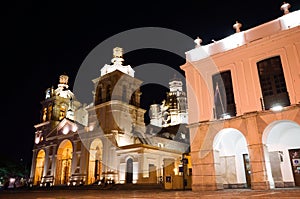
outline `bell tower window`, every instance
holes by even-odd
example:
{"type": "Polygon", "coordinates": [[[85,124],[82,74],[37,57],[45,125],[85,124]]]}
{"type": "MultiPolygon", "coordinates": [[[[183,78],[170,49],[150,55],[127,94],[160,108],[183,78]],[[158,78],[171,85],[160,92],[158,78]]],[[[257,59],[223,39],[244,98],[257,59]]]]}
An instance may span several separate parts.
{"type": "Polygon", "coordinates": [[[107,85],[106,94],[106,101],[110,101],[111,97],[111,86],[109,85],[107,85]]]}
{"type": "Polygon", "coordinates": [[[61,106],[60,109],[59,120],[61,120],[65,118],[66,114],[66,107],[65,106],[61,106]]]}
{"type": "Polygon", "coordinates": [[[47,119],[50,120],[51,120],[52,114],[52,105],[50,105],[48,106],[48,110],[47,119]]]}
{"type": "Polygon", "coordinates": [[[122,90],[122,101],[125,102],[126,102],[127,98],[127,90],[125,85],[123,85],[122,90]]]}
{"type": "Polygon", "coordinates": [[[45,122],[46,122],[47,118],[47,107],[44,107],[43,112],[42,121],[45,122]]]}

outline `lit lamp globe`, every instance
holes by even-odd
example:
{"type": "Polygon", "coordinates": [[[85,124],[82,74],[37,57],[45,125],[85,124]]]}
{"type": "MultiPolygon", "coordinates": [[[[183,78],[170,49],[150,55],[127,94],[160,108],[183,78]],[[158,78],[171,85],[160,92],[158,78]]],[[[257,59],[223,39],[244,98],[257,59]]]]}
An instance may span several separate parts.
{"type": "Polygon", "coordinates": [[[65,135],[67,135],[69,131],[69,128],[68,127],[64,127],[62,133],[65,135]]]}

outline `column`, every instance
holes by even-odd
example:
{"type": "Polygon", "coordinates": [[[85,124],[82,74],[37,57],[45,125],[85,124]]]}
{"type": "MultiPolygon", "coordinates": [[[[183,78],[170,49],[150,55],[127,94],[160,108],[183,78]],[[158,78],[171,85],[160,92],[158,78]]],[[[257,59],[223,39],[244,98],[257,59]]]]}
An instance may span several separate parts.
{"type": "Polygon", "coordinates": [[[72,158],[71,169],[71,176],[74,174],[77,166],[77,152],[76,154],[77,150],[76,152],[77,148],[77,141],[74,141],[73,146],[72,158]]]}
{"type": "MultiPolygon", "coordinates": [[[[81,150],[80,163],[80,173],[83,174],[87,174],[88,176],[88,172],[89,158],[89,151],[86,149],[86,145],[82,144],[81,150]]],[[[87,142],[83,142],[81,143],[85,143],[87,142]]],[[[87,183],[87,180],[86,181],[87,183]]]]}
{"type": "Polygon", "coordinates": [[[259,129],[265,129],[263,128],[258,128],[257,118],[257,114],[253,113],[255,114],[249,114],[244,117],[247,130],[247,140],[249,144],[248,147],[250,159],[251,181],[251,189],[256,190],[266,190],[270,189],[270,185],[268,179],[266,167],[266,162],[264,150],[265,150],[264,147],[262,143],[262,132],[259,132],[259,129]]]}
{"type": "Polygon", "coordinates": [[[46,147],[45,150],[45,154],[44,165],[43,174],[42,178],[46,176],[48,171],[48,167],[49,157],[49,147],[46,147]]]}
{"type": "Polygon", "coordinates": [[[32,162],[31,167],[30,179],[33,181],[36,167],[36,161],[37,151],[35,150],[33,150],[32,162]]]}
{"type": "Polygon", "coordinates": [[[193,162],[193,164],[192,189],[193,191],[197,191],[214,190],[223,189],[223,184],[218,180],[216,180],[220,177],[216,172],[216,166],[217,166],[214,160],[214,153],[212,149],[210,150],[202,150],[191,152],[191,159],[196,161],[193,162]]]}
{"type": "Polygon", "coordinates": [[[266,190],[270,189],[270,185],[268,179],[266,168],[266,164],[264,156],[264,147],[262,143],[257,143],[259,144],[252,144],[248,146],[250,156],[251,174],[251,189],[256,190],[266,190]]]}
{"type": "Polygon", "coordinates": [[[52,173],[54,184],[56,184],[59,177],[58,175],[57,177],[57,173],[56,170],[58,166],[57,165],[58,161],[57,160],[58,156],[57,158],[57,152],[56,154],[57,150],[58,145],[57,147],[57,145],[53,145],[52,161],[52,173]]]}
{"type": "Polygon", "coordinates": [[[55,177],[55,173],[56,165],[55,167],[56,163],[56,153],[55,155],[56,149],[56,145],[55,145],[53,146],[52,147],[52,158],[51,156],[52,161],[51,170],[51,174],[50,175],[55,177]]]}

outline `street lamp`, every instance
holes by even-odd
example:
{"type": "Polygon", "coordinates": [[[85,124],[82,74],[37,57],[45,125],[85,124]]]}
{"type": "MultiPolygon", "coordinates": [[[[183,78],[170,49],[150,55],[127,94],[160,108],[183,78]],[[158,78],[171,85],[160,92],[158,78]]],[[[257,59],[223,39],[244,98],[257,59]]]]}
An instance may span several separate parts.
{"type": "Polygon", "coordinates": [[[186,172],[185,172],[187,164],[188,164],[188,160],[185,156],[189,154],[187,153],[183,153],[182,156],[182,160],[181,158],[182,163],[182,167],[183,181],[183,190],[185,190],[185,186],[187,185],[187,180],[185,178],[186,172]]]}

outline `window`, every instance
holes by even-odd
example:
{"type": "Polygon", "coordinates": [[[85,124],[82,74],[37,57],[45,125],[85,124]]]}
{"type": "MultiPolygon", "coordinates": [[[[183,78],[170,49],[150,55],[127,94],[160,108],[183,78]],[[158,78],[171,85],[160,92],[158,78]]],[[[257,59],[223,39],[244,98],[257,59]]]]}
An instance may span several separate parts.
{"type": "Polygon", "coordinates": [[[286,106],[290,105],[289,97],[288,94],[285,81],[284,75],[281,62],[280,56],[276,56],[261,61],[257,63],[257,67],[259,76],[260,83],[262,94],[264,109],[269,109],[277,105],[286,106]]]}
{"type": "Polygon", "coordinates": [[[164,146],[164,144],[162,143],[158,143],[158,147],[163,148],[164,146]]]}
{"type": "Polygon", "coordinates": [[[48,115],[47,116],[48,120],[51,120],[52,114],[52,107],[51,103],[48,107],[48,115]]]}
{"type": "Polygon", "coordinates": [[[109,85],[107,85],[106,92],[106,101],[110,101],[111,99],[111,86],[109,85]]]}
{"type": "Polygon", "coordinates": [[[127,90],[125,85],[123,85],[122,90],[122,101],[125,102],[127,101],[127,90]]]}
{"type": "Polygon", "coordinates": [[[47,109],[45,106],[43,110],[43,114],[42,121],[45,122],[46,122],[47,118],[47,109]]]}
{"type": "Polygon", "coordinates": [[[98,103],[96,104],[101,103],[103,102],[102,96],[103,88],[101,84],[98,89],[98,94],[97,101],[98,103]]]}
{"type": "Polygon", "coordinates": [[[65,106],[61,106],[60,109],[59,120],[61,120],[65,118],[66,112],[66,107],[65,106]]]}
{"type": "Polygon", "coordinates": [[[223,71],[225,72],[218,73],[212,76],[214,92],[214,102],[215,106],[214,110],[215,118],[220,119],[220,118],[224,118],[225,116],[229,116],[231,117],[236,115],[236,108],[235,104],[233,88],[232,83],[231,72],[229,71],[223,71]]]}

